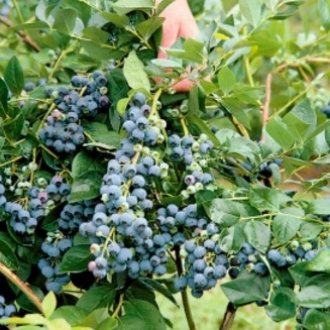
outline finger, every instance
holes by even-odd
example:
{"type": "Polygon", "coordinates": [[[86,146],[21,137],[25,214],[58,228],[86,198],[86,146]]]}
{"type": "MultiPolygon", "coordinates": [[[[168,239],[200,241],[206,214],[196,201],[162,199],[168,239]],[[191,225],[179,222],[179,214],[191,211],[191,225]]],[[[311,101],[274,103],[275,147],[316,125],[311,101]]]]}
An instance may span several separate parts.
{"type": "Polygon", "coordinates": [[[192,88],[192,87],[197,83],[188,79],[185,79],[175,84],[173,87],[176,92],[187,92],[191,90],[192,88]]]}
{"type": "MultiPolygon", "coordinates": [[[[162,39],[161,46],[163,48],[168,48],[172,47],[177,40],[179,36],[179,27],[175,25],[173,27],[173,23],[172,25],[167,21],[165,21],[163,25],[162,39]]],[[[160,58],[166,58],[167,56],[165,51],[161,49],[158,56],[160,58]]]]}
{"type": "Polygon", "coordinates": [[[179,36],[185,38],[197,38],[199,34],[199,28],[195,20],[192,18],[185,24],[181,24],[180,30],[179,32],[179,36]]]}

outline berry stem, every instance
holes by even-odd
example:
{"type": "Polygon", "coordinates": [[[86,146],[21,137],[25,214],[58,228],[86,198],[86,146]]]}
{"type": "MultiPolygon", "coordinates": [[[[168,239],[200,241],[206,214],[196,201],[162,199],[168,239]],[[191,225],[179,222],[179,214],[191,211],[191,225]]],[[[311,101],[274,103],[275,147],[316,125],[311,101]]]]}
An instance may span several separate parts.
{"type": "Polygon", "coordinates": [[[124,300],[124,294],[121,294],[119,298],[119,301],[117,306],[112,315],[113,318],[119,317],[118,316],[121,310],[124,300]]]}
{"type": "MultiPolygon", "coordinates": [[[[192,314],[186,289],[185,288],[182,292],[181,290],[181,296],[185,314],[189,328],[191,330],[196,330],[195,322],[194,322],[192,314]]],[[[178,273],[179,277],[183,272],[183,268],[181,259],[180,254],[180,248],[176,246],[175,249],[175,260],[178,273]]]]}
{"type": "Polygon", "coordinates": [[[22,159],[23,157],[21,156],[17,156],[19,157],[16,157],[1,164],[0,163],[0,168],[3,167],[4,167],[11,164],[16,162],[22,159]]]}
{"type": "Polygon", "coordinates": [[[22,280],[14,273],[2,263],[0,261],[0,273],[2,274],[15,285],[20,289],[35,306],[42,314],[43,312],[42,304],[39,298],[22,280]]]}
{"type": "Polygon", "coordinates": [[[220,326],[219,330],[229,330],[231,327],[235,317],[237,309],[234,305],[233,303],[229,302],[227,305],[226,311],[224,315],[223,320],[220,326]]]}
{"type": "Polygon", "coordinates": [[[187,136],[189,135],[189,131],[188,129],[185,121],[183,117],[182,119],[181,117],[180,122],[183,129],[184,135],[187,136]]]}

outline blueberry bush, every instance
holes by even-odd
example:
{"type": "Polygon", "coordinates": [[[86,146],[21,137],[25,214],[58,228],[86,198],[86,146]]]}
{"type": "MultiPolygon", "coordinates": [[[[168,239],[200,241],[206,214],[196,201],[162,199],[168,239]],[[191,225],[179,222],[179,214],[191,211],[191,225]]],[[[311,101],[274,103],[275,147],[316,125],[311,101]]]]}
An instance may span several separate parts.
{"type": "Polygon", "coordinates": [[[108,329],[162,330],[173,327],[171,320],[164,317],[154,295],[161,294],[177,306],[176,293],[180,292],[189,330],[202,329],[202,324],[196,324],[189,303],[189,295],[199,299],[207,290],[225,294],[229,302],[220,324],[214,324],[214,329],[230,329],[238,308],[248,304],[258,304],[276,323],[295,318],[297,329],[317,330],[330,329],[330,229],[329,168],[330,128],[329,84],[330,4],[329,0],[289,0],[189,1],[201,29],[200,40],[179,40],[167,53],[167,59],[158,59],[163,18],[159,14],[173,1],[164,0],[157,6],[153,0],[45,0],[0,1],[0,230],[0,323],[4,328],[28,330],[45,329],[101,330],[108,329]],[[185,76],[197,83],[189,93],[176,93],[173,86],[185,76]]]}

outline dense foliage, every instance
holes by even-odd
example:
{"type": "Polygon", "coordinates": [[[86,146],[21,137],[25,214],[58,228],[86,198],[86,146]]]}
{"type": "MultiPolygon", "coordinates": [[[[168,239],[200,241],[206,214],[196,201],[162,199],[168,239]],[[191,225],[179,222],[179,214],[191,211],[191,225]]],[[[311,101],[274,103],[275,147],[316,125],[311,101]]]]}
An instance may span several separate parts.
{"type": "Polygon", "coordinates": [[[0,323],[16,329],[164,329],[173,325],[163,317],[155,299],[155,291],[176,304],[174,294],[180,291],[189,328],[195,329],[188,296],[201,297],[206,290],[222,290],[230,301],[221,328],[228,329],[238,307],[253,303],[264,308],[275,322],[296,318],[298,329],[330,329],[330,206],[327,168],[330,145],[328,82],[330,11],[330,1],[255,0],[243,1],[190,1],[201,28],[201,40],[179,40],[173,48],[167,50],[168,59],[157,59],[163,19],[159,15],[171,1],[164,0],[157,7],[152,0],[84,1],[63,0],[15,1],[0,2],[0,48],[0,236],[0,323]],[[172,86],[185,76],[197,82],[189,93],[176,93],[172,86]],[[299,31],[298,19],[306,22],[306,29],[299,31]],[[321,21],[310,23],[313,16],[320,16],[321,21]],[[305,173],[306,168],[319,170],[305,173]]]}

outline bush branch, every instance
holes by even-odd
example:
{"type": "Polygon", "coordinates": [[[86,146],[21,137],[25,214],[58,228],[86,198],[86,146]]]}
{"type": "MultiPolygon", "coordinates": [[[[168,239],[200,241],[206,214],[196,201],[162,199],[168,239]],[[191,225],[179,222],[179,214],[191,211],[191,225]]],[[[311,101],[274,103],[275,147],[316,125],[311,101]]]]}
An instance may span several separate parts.
{"type": "MultiPolygon", "coordinates": [[[[189,303],[189,301],[186,289],[182,291],[181,292],[181,296],[185,313],[188,324],[190,330],[196,330],[196,327],[193,318],[189,303]]],[[[175,260],[177,269],[179,276],[183,274],[183,269],[180,255],[180,251],[179,247],[175,247],[175,260]]]]}
{"type": "Polygon", "coordinates": [[[26,283],[25,283],[14,273],[2,263],[0,263],[0,273],[2,274],[10,281],[21,290],[40,312],[43,313],[42,303],[41,302],[39,298],[26,283]]]}
{"type": "Polygon", "coordinates": [[[272,74],[270,72],[267,76],[266,80],[265,89],[265,98],[264,103],[262,107],[263,116],[262,123],[262,141],[264,141],[265,137],[265,127],[269,119],[270,111],[271,91],[272,78],[272,74]]]}
{"type": "Polygon", "coordinates": [[[236,314],[237,309],[230,301],[227,306],[225,314],[221,324],[219,330],[228,330],[230,329],[232,325],[236,314]]]}
{"type": "MultiPolygon", "coordinates": [[[[25,43],[31,47],[34,51],[38,52],[41,50],[39,46],[31,37],[24,32],[22,31],[17,31],[17,34],[20,36],[24,43],[25,43]]],[[[11,27],[13,27],[13,25],[11,21],[7,18],[3,16],[0,16],[0,23],[1,23],[10,28],[11,27]]]]}

